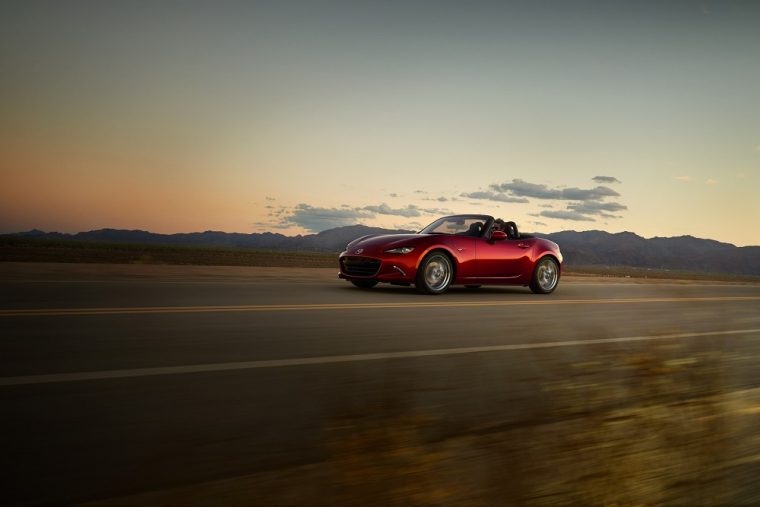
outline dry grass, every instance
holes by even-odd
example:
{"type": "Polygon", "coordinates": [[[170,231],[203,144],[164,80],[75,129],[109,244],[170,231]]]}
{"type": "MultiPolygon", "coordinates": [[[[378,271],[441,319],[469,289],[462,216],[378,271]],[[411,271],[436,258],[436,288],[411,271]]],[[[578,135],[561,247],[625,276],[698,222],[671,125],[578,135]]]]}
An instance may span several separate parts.
{"type": "Polygon", "coordinates": [[[0,261],[11,262],[48,262],[71,263],[201,265],[230,266],[299,267],[337,267],[336,254],[316,252],[290,252],[239,248],[205,247],[78,241],[24,238],[0,236],[0,261]]]}
{"type": "Polygon", "coordinates": [[[368,410],[368,416],[344,419],[329,428],[327,441],[332,465],[330,480],[338,494],[333,500],[382,505],[622,505],[719,505],[732,502],[746,492],[734,491],[726,471],[731,453],[732,428],[723,381],[726,359],[722,354],[668,345],[629,354],[600,350],[594,351],[595,362],[574,364],[554,363],[541,383],[543,415],[537,419],[500,424],[483,421],[478,429],[441,440],[425,438],[430,426],[447,424],[415,413],[404,414],[398,410],[368,410]]]}
{"type": "Polygon", "coordinates": [[[565,357],[546,351],[532,359],[541,361],[544,371],[534,405],[542,407],[538,414],[519,404],[497,407],[491,417],[451,434],[451,422],[413,403],[411,395],[396,384],[367,394],[365,403],[350,403],[325,421],[323,439],[325,459],[320,463],[116,499],[105,504],[179,505],[358,505],[367,506],[478,505],[560,506],[753,505],[760,502],[760,486],[747,474],[734,474],[735,466],[751,466],[760,460],[760,440],[753,431],[760,421],[760,391],[727,391],[728,379],[737,358],[728,349],[665,343],[635,348],[593,347],[585,356],[595,360],[568,364],[565,357]]]}

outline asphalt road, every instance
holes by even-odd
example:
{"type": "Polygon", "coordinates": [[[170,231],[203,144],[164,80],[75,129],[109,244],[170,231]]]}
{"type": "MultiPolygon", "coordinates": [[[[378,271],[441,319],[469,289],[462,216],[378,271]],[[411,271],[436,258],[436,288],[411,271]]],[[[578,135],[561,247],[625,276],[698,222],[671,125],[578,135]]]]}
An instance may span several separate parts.
{"type": "MultiPolygon", "coordinates": [[[[671,476],[665,467],[655,477],[667,479],[658,490],[641,490],[641,498],[667,501],[706,493],[692,484],[710,482],[715,501],[760,500],[760,489],[753,478],[760,469],[760,445],[753,447],[756,391],[760,385],[760,285],[566,277],[552,296],[537,296],[522,288],[454,289],[442,296],[421,296],[409,288],[384,286],[362,291],[337,278],[334,270],[4,264],[0,266],[0,435],[3,485],[0,502],[13,505],[86,502],[155,503],[156,495],[169,494],[170,503],[198,503],[203,493],[187,496],[200,483],[237,504],[328,504],[374,494],[371,487],[354,487],[362,481],[329,474],[356,455],[382,451],[383,445],[439,456],[422,448],[447,446],[448,457],[414,469],[413,476],[452,465],[473,475],[468,487],[430,497],[445,503],[477,499],[487,504],[495,493],[519,497],[492,473],[483,441],[465,440],[496,434],[519,441],[514,432],[546,428],[581,435],[568,421],[586,423],[601,413],[612,422],[622,410],[690,406],[687,400],[709,400],[709,421],[719,419],[727,437],[714,448],[703,445],[714,428],[674,447],[680,455],[658,456],[658,464],[686,453],[698,462],[691,477],[671,476]],[[395,426],[413,434],[400,443],[372,439],[372,428],[395,426]],[[358,436],[370,442],[371,450],[344,446],[358,436]],[[562,383],[578,376],[578,367],[590,372],[581,385],[562,383]],[[331,496],[319,497],[320,481],[331,482],[331,496]],[[286,471],[306,470],[296,478],[286,471]],[[427,421],[408,425],[409,418],[427,421]]],[[[519,444],[536,476],[522,475],[519,500],[541,505],[551,498],[534,487],[545,461],[560,460],[601,446],[583,445],[571,452],[541,444],[535,432],[535,444],[519,444]]],[[[581,494],[567,489],[600,482],[594,477],[556,485],[553,495],[581,494]]],[[[382,483],[382,469],[369,472],[365,482],[382,483]]],[[[636,483],[637,470],[629,467],[624,476],[636,483]]],[[[620,444],[628,460],[631,442],[620,444]]]]}

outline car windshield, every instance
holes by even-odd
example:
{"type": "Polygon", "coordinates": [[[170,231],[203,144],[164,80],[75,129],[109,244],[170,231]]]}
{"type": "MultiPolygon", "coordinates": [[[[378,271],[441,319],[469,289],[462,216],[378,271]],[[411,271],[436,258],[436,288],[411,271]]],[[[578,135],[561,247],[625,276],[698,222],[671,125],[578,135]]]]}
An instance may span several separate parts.
{"type": "Polygon", "coordinates": [[[439,219],[420,231],[421,234],[439,234],[460,235],[479,236],[483,230],[486,220],[484,217],[470,217],[455,216],[451,217],[446,217],[439,219]]]}

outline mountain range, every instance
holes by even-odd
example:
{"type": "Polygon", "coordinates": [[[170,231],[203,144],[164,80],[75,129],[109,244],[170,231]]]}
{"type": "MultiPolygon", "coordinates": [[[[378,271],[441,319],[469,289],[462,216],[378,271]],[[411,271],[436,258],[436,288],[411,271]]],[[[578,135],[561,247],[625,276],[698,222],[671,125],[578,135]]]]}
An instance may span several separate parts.
{"type": "MultiPolygon", "coordinates": [[[[737,247],[731,244],[689,236],[645,238],[630,232],[612,233],[601,231],[564,231],[550,234],[534,233],[560,244],[567,266],[616,266],[749,275],[760,275],[760,246],[737,247]]],[[[20,237],[84,241],[246,248],[297,251],[338,252],[350,241],[360,236],[374,234],[408,233],[414,231],[392,230],[361,225],[354,225],[331,229],[315,234],[288,236],[277,233],[230,233],[215,231],[169,234],[161,234],[138,230],[103,229],[71,234],[33,230],[11,235],[20,237]]]]}

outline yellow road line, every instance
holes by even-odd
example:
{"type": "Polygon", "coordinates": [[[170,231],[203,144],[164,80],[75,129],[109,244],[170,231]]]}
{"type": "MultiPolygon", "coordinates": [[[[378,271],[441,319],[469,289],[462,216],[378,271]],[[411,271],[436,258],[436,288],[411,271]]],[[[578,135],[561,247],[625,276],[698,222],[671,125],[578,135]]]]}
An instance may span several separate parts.
{"type": "Polygon", "coordinates": [[[139,307],[125,307],[37,309],[14,309],[0,310],[0,317],[33,316],[65,316],[139,314],[202,313],[221,312],[259,312],[282,311],[307,311],[373,309],[447,308],[495,307],[541,305],[625,304],[679,303],[732,302],[760,301],[760,296],[725,296],[721,297],[676,297],[597,299],[557,299],[537,297],[529,300],[457,301],[453,302],[443,301],[424,302],[420,301],[380,303],[340,303],[318,304],[279,304],[257,305],[207,306],[139,307]]]}
{"type": "Polygon", "coordinates": [[[760,333],[760,328],[748,329],[683,333],[660,335],[652,335],[555,341],[451,348],[323,356],[258,360],[234,362],[139,368],[32,375],[9,377],[0,377],[0,387],[81,381],[118,379],[164,375],[189,374],[316,365],[384,360],[418,358],[539,349],[565,347],[675,339],[686,339],[713,336],[724,336],[760,333]]]}

